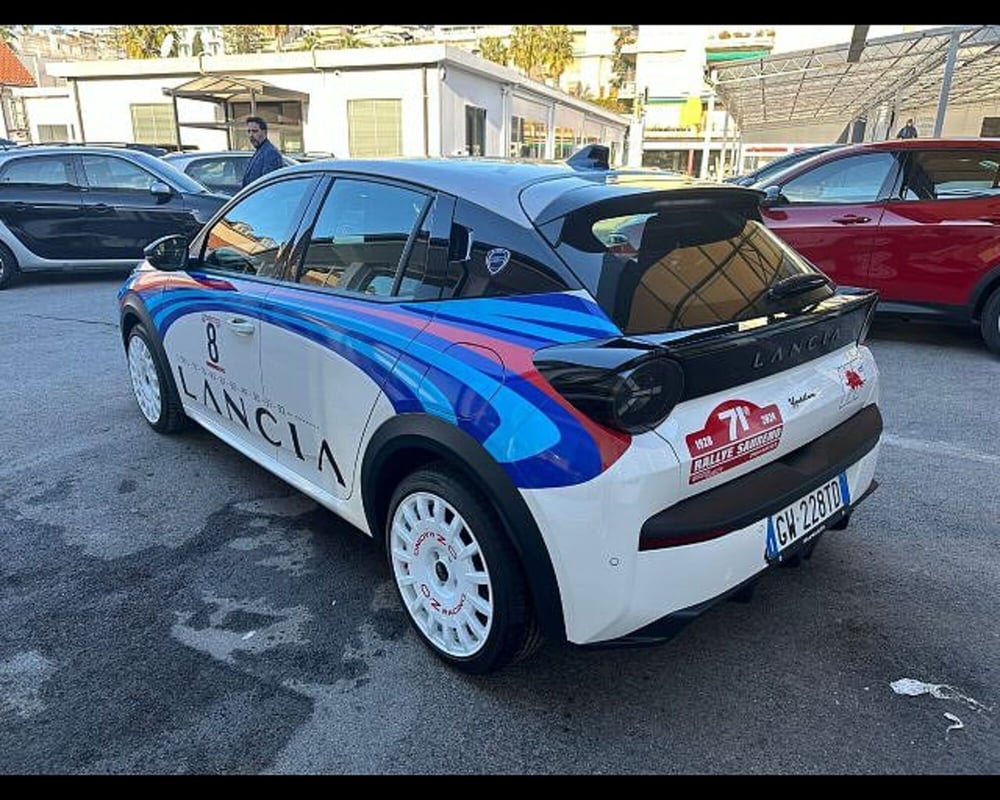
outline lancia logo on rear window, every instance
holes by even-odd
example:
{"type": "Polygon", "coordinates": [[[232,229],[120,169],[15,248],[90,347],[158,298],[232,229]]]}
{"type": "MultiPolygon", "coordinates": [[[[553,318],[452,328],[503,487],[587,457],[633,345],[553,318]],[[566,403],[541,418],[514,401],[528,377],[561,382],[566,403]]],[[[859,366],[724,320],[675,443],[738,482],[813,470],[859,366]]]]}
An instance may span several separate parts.
{"type": "Polygon", "coordinates": [[[510,258],[510,252],[502,248],[495,248],[487,252],[485,261],[487,269],[491,275],[495,275],[505,268],[510,258]]]}

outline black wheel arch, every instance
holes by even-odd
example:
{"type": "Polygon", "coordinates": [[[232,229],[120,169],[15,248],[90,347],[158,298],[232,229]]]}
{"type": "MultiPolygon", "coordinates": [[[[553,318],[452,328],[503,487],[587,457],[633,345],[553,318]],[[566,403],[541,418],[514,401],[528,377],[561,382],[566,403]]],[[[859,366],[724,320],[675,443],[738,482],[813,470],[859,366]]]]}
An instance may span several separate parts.
{"type": "Polygon", "coordinates": [[[558,585],[552,563],[538,527],[527,505],[508,475],[477,441],[453,424],[427,414],[408,413],[392,417],[381,425],[369,441],[361,466],[360,485],[366,518],[374,537],[381,542],[387,519],[388,504],[395,488],[404,475],[428,463],[442,461],[459,469],[492,504],[510,541],[515,549],[527,580],[539,624],[546,637],[565,641],[565,624],[558,585]]]}

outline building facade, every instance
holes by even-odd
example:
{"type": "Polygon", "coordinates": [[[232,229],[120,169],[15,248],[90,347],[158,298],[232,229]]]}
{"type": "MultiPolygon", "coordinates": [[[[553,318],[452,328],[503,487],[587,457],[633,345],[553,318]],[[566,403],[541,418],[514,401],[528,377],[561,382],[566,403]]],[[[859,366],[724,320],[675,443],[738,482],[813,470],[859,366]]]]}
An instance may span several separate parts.
{"type": "Polygon", "coordinates": [[[135,141],[176,148],[218,149],[247,146],[242,120],[252,112],[268,120],[272,138],[285,152],[322,151],[345,157],[472,155],[564,159],[585,143],[609,144],[613,163],[623,164],[629,119],[462,50],[439,44],[391,47],[116,61],[67,62],[48,64],[49,72],[65,81],[71,133],[77,141],[135,141]]]}

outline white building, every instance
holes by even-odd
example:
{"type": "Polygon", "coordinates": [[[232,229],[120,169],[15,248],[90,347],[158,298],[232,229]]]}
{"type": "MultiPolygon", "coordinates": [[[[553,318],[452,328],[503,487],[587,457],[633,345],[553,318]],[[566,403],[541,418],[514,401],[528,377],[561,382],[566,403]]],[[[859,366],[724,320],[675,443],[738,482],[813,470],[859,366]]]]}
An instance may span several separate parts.
{"type": "MultiPolygon", "coordinates": [[[[244,117],[254,112],[268,120],[271,139],[286,152],[327,151],[341,157],[434,156],[458,153],[564,159],[585,143],[609,144],[613,164],[623,164],[629,119],[457,48],[431,45],[135,60],[49,63],[48,72],[66,80],[66,138],[78,141],[131,141],[188,148],[213,149],[248,146],[243,130],[244,117]]],[[[32,119],[32,141],[40,141],[42,132],[32,119]]],[[[35,106],[28,98],[28,116],[33,118],[35,106]]]]}

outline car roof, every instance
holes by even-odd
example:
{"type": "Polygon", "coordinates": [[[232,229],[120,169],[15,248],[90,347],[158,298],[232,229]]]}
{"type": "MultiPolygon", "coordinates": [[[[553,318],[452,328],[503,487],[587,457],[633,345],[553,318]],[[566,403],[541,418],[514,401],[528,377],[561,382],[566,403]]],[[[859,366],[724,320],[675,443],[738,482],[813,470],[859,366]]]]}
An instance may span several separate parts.
{"type": "Polygon", "coordinates": [[[249,150],[233,149],[228,150],[219,150],[205,151],[201,150],[191,151],[179,151],[166,154],[162,158],[167,161],[188,160],[199,158],[226,156],[231,156],[236,155],[249,157],[253,155],[253,151],[249,150]]]}
{"type": "Polygon", "coordinates": [[[935,137],[933,138],[896,139],[889,139],[881,141],[863,142],[846,145],[844,150],[848,151],[881,150],[942,149],[989,149],[993,150],[1000,147],[1000,138],[996,137],[935,137]]]}
{"type": "Polygon", "coordinates": [[[0,151],[0,159],[20,158],[25,156],[76,153],[113,155],[130,159],[146,164],[160,164],[163,159],[140,149],[111,146],[85,145],[43,145],[26,145],[8,150],[0,151]]]}
{"type": "Polygon", "coordinates": [[[761,187],[798,176],[822,164],[855,154],[867,153],[956,149],[981,150],[1000,150],[1000,138],[969,138],[939,138],[893,139],[845,144],[827,152],[817,154],[802,162],[794,164],[772,176],[763,179],[752,185],[761,187]]]}
{"type": "Polygon", "coordinates": [[[402,180],[459,197],[467,198],[486,208],[512,219],[522,218],[527,214],[536,220],[544,209],[557,198],[578,191],[580,205],[606,198],[644,192],[656,192],[695,187],[716,188],[731,191],[752,191],[747,189],[705,181],[678,173],[651,169],[580,169],[561,161],[537,161],[483,157],[433,157],[427,158],[341,159],[307,162],[283,168],[282,175],[319,172],[363,175],[402,180]],[[531,188],[531,202],[527,202],[523,193],[531,188]]]}

